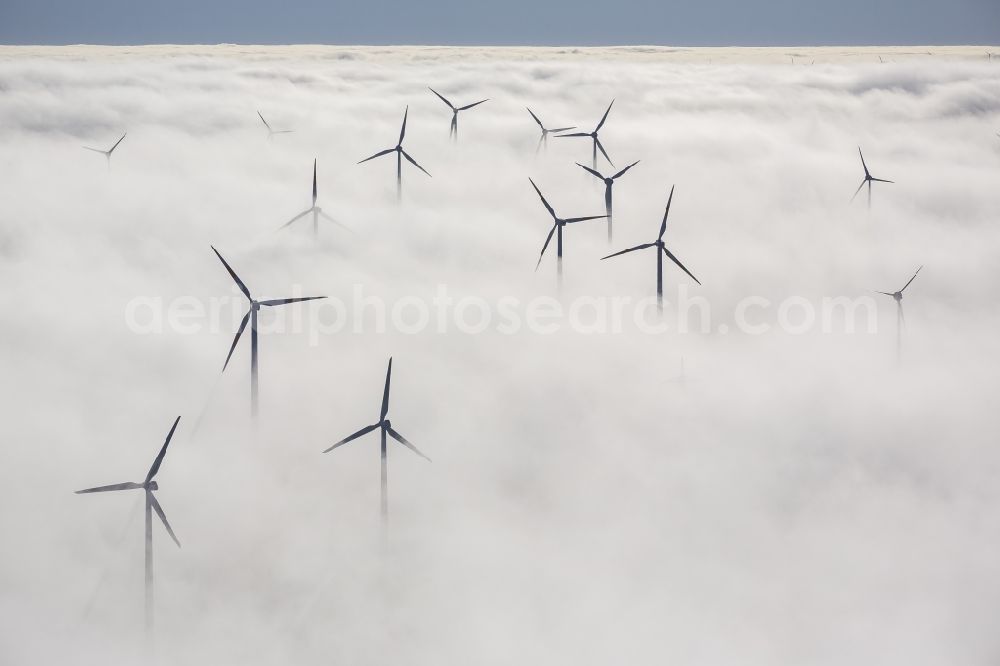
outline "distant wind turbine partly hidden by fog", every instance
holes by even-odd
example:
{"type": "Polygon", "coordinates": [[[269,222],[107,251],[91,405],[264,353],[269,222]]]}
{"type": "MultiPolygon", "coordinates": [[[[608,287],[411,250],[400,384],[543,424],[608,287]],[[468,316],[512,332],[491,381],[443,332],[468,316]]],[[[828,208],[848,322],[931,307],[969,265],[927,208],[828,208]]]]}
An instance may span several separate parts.
{"type": "Polygon", "coordinates": [[[536,155],[543,145],[547,146],[547,138],[550,133],[555,133],[567,131],[575,128],[575,126],[547,129],[542,122],[532,110],[526,107],[527,111],[538,125],[541,132],[539,140],[536,149],[536,155]]]}
{"type": "Polygon", "coordinates": [[[545,198],[533,180],[529,178],[529,181],[539,196],[543,205],[553,219],[553,225],[547,236],[536,265],[536,272],[554,233],[557,235],[557,274],[560,285],[562,281],[563,232],[563,227],[567,224],[597,219],[602,219],[607,216],[590,216],[564,219],[557,216],[555,211],[545,198]]]}
{"type": "Polygon", "coordinates": [[[402,147],[402,143],[405,136],[408,112],[408,107],[407,105],[404,115],[397,145],[393,148],[386,149],[360,161],[358,164],[395,152],[397,164],[397,199],[401,199],[401,188],[402,158],[404,158],[419,169],[429,176],[432,176],[410,156],[402,147]]]}
{"type": "Polygon", "coordinates": [[[613,99],[598,124],[592,132],[581,132],[559,135],[559,138],[574,137],[588,137],[592,139],[592,168],[597,169],[597,152],[599,149],[609,164],[614,165],[600,141],[598,134],[605,123],[615,100],[613,99]]]}
{"type": "Polygon", "coordinates": [[[103,154],[106,158],[108,171],[110,169],[110,162],[112,153],[124,139],[128,133],[126,131],[110,148],[106,150],[84,146],[84,149],[103,154]]]}
{"type": "Polygon", "coordinates": [[[596,170],[578,163],[576,164],[604,182],[605,186],[605,202],[607,222],[608,242],[611,243],[613,238],[613,230],[612,187],[615,180],[623,175],[630,169],[640,162],[636,161],[622,169],[612,176],[606,177],[596,170]]]}
{"type": "Polygon", "coordinates": [[[154,609],[152,531],[152,512],[155,511],[169,535],[179,548],[180,544],[169,523],[161,506],[153,493],[160,488],[154,479],[160,468],[172,437],[180,420],[178,415],[170,429],[165,441],[142,483],[129,482],[97,487],[76,491],[76,494],[82,494],[137,489],[144,489],[145,497],[145,623],[147,632],[152,630],[154,609]]]}
{"type": "Polygon", "coordinates": [[[457,140],[458,125],[457,121],[459,112],[467,110],[479,105],[489,100],[485,99],[459,107],[455,107],[451,102],[432,88],[428,88],[452,110],[452,116],[449,135],[453,140],[457,140]]]}
{"type": "Polygon", "coordinates": [[[672,186],[665,212],[661,224],[657,240],[653,242],[640,245],[617,252],[601,258],[602,260],[639,250],[655,247],[657,258],[657,303],[658,309],[662,310],[663,274],[663,266],[662,259],[664,254],[697,283],[701,284],[699,280],[667,249],[663,240],[666,229],[667,221],[674,191],[674,187],[672,186]]]}
{"type": "Polygon", "coordinates": [[[392,358],[390,358],[385,379],[384,389],[380,411],[379,420],[374,424],[365,427],[336,443],[322,452],[329,452],[364,435],[377,429],[380,429],[381,475],[380,509],[383,527],[386,523],[388,514],[387,479],[387,435],[429,462],[431,459],[420,451],[410,442],[393,428],[390,421],[387,417],[389,406],[390,385],[392,366],[392,358]]]}
{"type": "Polygon", "coordinates": [[[274,130],[258,110],[257,113],[268,132],[268,138],[269,142],[273,137],[273,136],[278,134],[293,133],[293,130],[274,130]]]}
{"type": "Polygon", "coordinates": [[[326,298],[325,296],[303,297],[258,301],[253,298],[247,287],[217,250],[213,246],[212,249],[220,260],[242,293],[246,296],[250,303],[250,309],[244,317],[234,338],[223,368],[224,372],[241,336],[249,321],[251,325],[251,415],[256,417],[258,410],[258,329],[257,325],[259,306],[277,306],[300,302],[326,298]]]}
{"type": "Polygon", "coordinates": [[[314,158],[314,163],[312,187],[312,206],[304,211],[298,214],[278,229],[284,229],[305,216],[312,213],[313,230],[315,236],[318,236],[318,220],[320,217],[349,231],[350,229],[324,212],[321,207],[316,205],[318,193],[317,186],[317,162],[314,158]]]}
{"type": "Polygon", "coordinates": [[[896,303],[897,309],[897,361],[900,357],[901,353],[901,330],[905,322],[902,305],[903,292],[914,280],[922,268],[922,264],[910,279],[902,288],[895,292],[876,291],[879,293],[892,297],[896,303]]]}
{"type": "Polygon", "coordinates": [[[858,148],[862,163],[865,175],[863,180],[852,197],[851,201],[853,201],[861,190],[867,183],[867,199],[868,207],[870,210],[871,204],[871,183],[876,182],[893,183],[893,181],[876,178],[871,175],[865,161],[860,147],[858,148]]]}

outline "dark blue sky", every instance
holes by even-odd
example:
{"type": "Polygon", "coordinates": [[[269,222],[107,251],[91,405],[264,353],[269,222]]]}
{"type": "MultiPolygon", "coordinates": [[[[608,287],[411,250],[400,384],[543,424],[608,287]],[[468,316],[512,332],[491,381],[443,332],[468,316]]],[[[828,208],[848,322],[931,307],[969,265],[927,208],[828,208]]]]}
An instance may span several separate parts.
{"type": "Polygon", "coordinates": [[[56,44],[79,43],[126,44],[163,43],[248,43],[569,45],[655,44],[664,45],[819,45],[1000,44],[1000,0],[836,0],[623,0],[598,3],[591,0],[498,0],[490,3],[473,0],[303,0],[159,0],[0,0],[0,42],[7,44],[56,44]]]}

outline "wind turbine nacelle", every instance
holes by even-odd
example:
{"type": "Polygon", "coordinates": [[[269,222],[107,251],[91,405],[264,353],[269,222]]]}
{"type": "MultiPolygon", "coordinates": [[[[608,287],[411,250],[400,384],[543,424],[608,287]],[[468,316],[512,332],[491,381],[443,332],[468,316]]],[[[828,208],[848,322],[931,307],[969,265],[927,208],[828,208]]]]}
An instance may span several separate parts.
{"type": "Polygon", "coordinates": [[[391,422],[389,419],[385,419],[382,423],[384,429],[388,429],[391,428],[391,422]]]}
{"type": "Polygon", "coordinates": [[[154,480],[149,482],[146,485],[146,489],[153,491],[158,490],[158,483],[154,480]]]}

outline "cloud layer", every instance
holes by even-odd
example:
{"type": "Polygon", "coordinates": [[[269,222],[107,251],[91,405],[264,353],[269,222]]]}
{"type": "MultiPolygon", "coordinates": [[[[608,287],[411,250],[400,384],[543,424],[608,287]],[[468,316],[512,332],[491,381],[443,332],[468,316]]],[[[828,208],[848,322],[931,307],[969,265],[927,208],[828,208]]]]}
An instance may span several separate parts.
{"type": "MultiPolygon", "coordinates": [[[[206,48],[0,49],[0,305],[6,444],[0,454],[0,519],[8,536],[0,570],[0,652],[9,663],[130,663],[142,650],[142,510],[138,495],[74,496],[77,488],[142,478],[175,415],[184,415],[160,476],[160,499],[184,547],[178,551],[156,525],[157,653],[164,663],[558,663],[989,663],[1000,651],[991,622],[1000,604],[996,381],[1000,231],[1000,64],[972,48],[936,52],[809,50],[206,48]],[[652,253],[598,262],[605,253],[654,239],[671,185],[677,185],[666,240],[704,286],[668,267],[665,296],[673,305],[680,285],[712,306],[709,332],[588,334],[565,327],[550,335],[520,332],[337,332],[311,344],[309,328],[261,335],[262,415],[256,428],[248,421],[248,347],[242,342],[224,376],[219,372],[241,312],[225,309],[219,329],[139,335],[126,326],[125,311],[138,298],[236,299],[238,293],[208,247],[213,243],[261,298],[320,293],[349,302],[356,286],[386,302],[431,298],[443,284],[454,298],[556,298],[568,308],[580,296],[647,298],[655,289],[652,253]],[[610,247],[600,220],[567,228],[564,288],[556,290],[554,255],[533,270],[550,223],[527,178],[566,216],[602,214],[603,187],[573,162],[589,163],[586,141],[552,138],[536,157],[537,130],[525,105],[549,124],[592,128],[611,99],[616,100],[601,138],[617,166],[642,161],[615,185],[615,242],[610,247]],[[738,333],[732,314],[746,296],[770,301],[754,315],[773,324],[779,302],[840,296],[878,299],[877,332],[738,333]],[[429,465],[400,447],[390,448],[390,534],[384,545],[379,533],[377,436],[322,456],[321,449],[375,419],[388,356],[394,356],[392,424],[435,460],[429,465]],[[394,144],[408,104],[407,149],[434,177],[404,166],[402,204],[396,205],[392,159],[355,162],[394,144]],[[353,229],[276,228],[310,204],[312,159],[318,160],[320,206],[353,229]],[[902,363],[896,364],[894,304],[872,290],[896,291],[921,264],[924,270],[907,291],[902,363]],[[460,104],[491,98],[460,117],[458,144],[447,142],[450,114],[427,85],[460,104]],[[874,175],[896,181],[848,203],[861,178],[859,144],[874,175]],[[127,130],[110,170],[82,145],[108,146],[127,130]],[[274,126],[296,130],[268,141],[257,110],[274,126]]],[[[319,304],[289,310],[307,321],[319,304]]]]}

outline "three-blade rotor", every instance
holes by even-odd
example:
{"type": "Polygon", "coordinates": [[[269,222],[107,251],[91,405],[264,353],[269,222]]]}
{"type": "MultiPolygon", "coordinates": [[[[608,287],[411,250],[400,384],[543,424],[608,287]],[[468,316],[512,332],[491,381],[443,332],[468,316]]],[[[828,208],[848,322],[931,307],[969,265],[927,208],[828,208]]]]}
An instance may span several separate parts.
{"type": "Polygon", "coordinates": [[[397,144],[395,147],[380,151],[358,162],[360,164],[374,159],[383,156],[393,153],[398,153],[404,158],[427,175],[430,176],[432,175],[418,163],[403,149],[402,145],[406,130],[408,113],[408,107],[406,107],[397,144]]]}
{"type": "Polygon", "coordinates": [[[388,364],[378,422],[360,429],[324,450],[324,453],[329,452],[362,436],[378,429],[382,429],[387,435],[426,460],[430,461],[429,457],[424,454],[392,427],[391,422],[388,418],[390,387],[392,367],[392,357],[388,364]]]}
{"type": "Polygon", "coordinates": [[[656,241],[639,245],[619,251],[601,258],[603,260],[640,250],[655,247],[662,252],[685,273],[698,284],[702,284],[665,245],[663,239],[666,229],[667,221],[674,191],[674,186],[672,186],[659,231],[658,236],[656,241]]]}
{"type": "Polygon", "coordinates": [[[259,310],[260,306],[270,307],[326,298],[325,296],[303,297],[264,300],[258,301],[253,298],[248,288],[214,246],[212,249],[222,263],[238,287],[250,303],[250,308],[242,320],[225,361],[223,369],[224,372],[238,343],[254,311],[259,310]]]}
{"type": "Polygon", "coordinates": [[[553,219],[553,225],[548,234],[541,250],[536,266],[537,271],[545,252],[558,228],[563,227],[568,224],[597,219],[603,219],[607,217],[606,215],[577,217],[573,218],[559,218],[554,209],[549,203],[531,177],[529,181],[539,197],[544,207],[553,219]]]}
{"type": "Polygon", "coordinates": [[[179,548],[180,543],[172,529],[161,506],[153,493],[159,488],[155,478],[159,471],[170,443],[181,417],[179,415],[173,423],[162,446],[149,469],[143,483],[128,482],[96,487],[76,491],[76,494],[82,494],[137,489],[143,489],[152,508],[160,519],[169,535],[179,548]]]}

